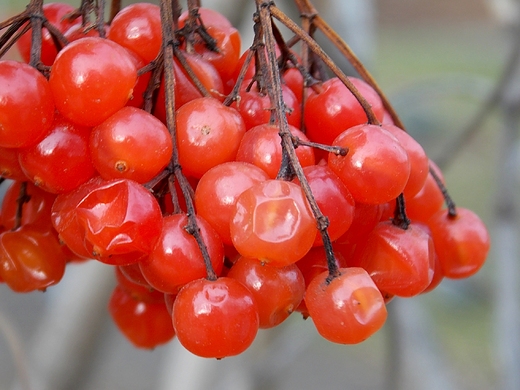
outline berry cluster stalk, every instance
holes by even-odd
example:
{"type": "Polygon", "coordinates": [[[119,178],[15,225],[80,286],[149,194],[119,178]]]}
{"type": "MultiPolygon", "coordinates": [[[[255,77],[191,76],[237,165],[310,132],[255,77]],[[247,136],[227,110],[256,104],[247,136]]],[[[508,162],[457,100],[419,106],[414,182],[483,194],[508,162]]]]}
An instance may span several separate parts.
{"type": "Polygon", "coordinates": [[[197,226],[191,194],[188,188],[189,184],[183,174],[179,163],[176,134],[175,113],[175,97],[174,93],[175,85],[175,79],[173,59],[177,42],[173,30],[174,22],[180,14],[180,8],[175,0],[173,6],[170,0],[161,0],[160,6],[163,38],[163,43],[162,47],[164,63],[165,99],[166,119],[166,123],[171,136],[173,147],[172,159],[169,168],[179,183],[181,189],[186,201],[188,224],[185,229],[190,234],[195,238],[203,256],[205,264],[208,280],[217,280],[217,276],[212,266],[209,254],[206,246],[201,236],[199,227],[197,226]]]}

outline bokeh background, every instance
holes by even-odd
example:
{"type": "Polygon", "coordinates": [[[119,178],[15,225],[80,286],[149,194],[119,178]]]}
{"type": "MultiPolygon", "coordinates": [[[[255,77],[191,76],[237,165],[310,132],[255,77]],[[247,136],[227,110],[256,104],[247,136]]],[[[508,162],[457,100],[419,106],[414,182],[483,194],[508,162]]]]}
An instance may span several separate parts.
{"type": "MultiPolygon", "coordinates": [[[[517,219],[519,167],[518,126],[520,99],[520,67],[517,57],[520,19],[520,0],[315,0],[317,10],[347,41],[373,74],[401,116],[409,132],[420,141],[432,158],[443,166],[448,188],[457,204],[475,210],[489,226],[492,238],[492,249],[487,263],[475,277],[461,281],[444,280],[434,292],[410,299],[394,299],[389,305],[389,320],[380,332],[362,344],[353,346],[334,345],[320,338],[311,323],[295,314],[276,330],[261,331],[252,347],[241,356],[220,361],[200,359],[189,354],[175,341],[151,351],[136,350],[119,333],[108,316],[106,305],[115,282],[111,268],[95,263],[72,265],[59,285],[48,289],[46,293],[14,294],[4,285],[0,285],[0,389],[62,390],[155,389],[161,390],[236,389],[347,389],[520,390],[520,311],[518,229],[517,219]]],[[[201,4],[223,11],[243,32],[243,49],[252,42],[253,0],[203,0],[201,4]]],[[[0,0],[0,16],[2,20],[24,9],[24,0],[0,0]]],[[[276,4],[296,17],[290,0],[278,0],[276,4]]],[[[331,50],[331,55],[341,64],[341,59],[331,50]]]]}

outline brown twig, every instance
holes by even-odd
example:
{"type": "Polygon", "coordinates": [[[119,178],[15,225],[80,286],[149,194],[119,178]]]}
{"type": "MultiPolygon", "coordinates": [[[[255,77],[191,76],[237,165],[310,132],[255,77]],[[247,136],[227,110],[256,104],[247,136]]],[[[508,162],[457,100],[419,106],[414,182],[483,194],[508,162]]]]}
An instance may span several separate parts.
{"type": "Polygon", "coordinates": [[[174,20],[178,18],[178,12],[180,9],[175,1],[176,6],[169,0],[161,0],[160,6],[161,12],[161,20],[163,36],[164,68],[166,122],[173,144],[173,150],[170,168],[178,182],[186,202],[188,222],[185,230],[195,238],[203,256],[208,280],[216,280],[217,276],[213,268],[207,248],[203,240],[198,226],[196,221],[195,212],[192,200],[192,195],[189,189],[190,185],[183,174],[179,164],[178,151],[176,137],[175,112],[175,96],[174,92],[175,84],[175,75],[173,69],[173,61],[174,51],[177,44],[173,30],[174,20]]]}
{"type": "Polygon", "coordinates": [[[274,105],[276,118],[279,126],[283,149],[287,155],[292,167],[292,170],[299,180],[303,191],[308,201],[314,216],[317,222],[317,226],[323,239],[329,270],[328,282],[339,275],[339,270],[336,264],[331,242],[327,230],[329,221],[321,212],[315,200],[305,175],[296,155],[291,134],[289,130],[287,119],[285,114],[281,83],[275,49],[275,41],[272,29],[272,10],[276,9],[271,2],[263,0],[256,0],[257,10],[261,24],[265,40],[268,64],[266,77],[267,81],[267,90],[272,103],[274,105]]]}
{"type": "Polygon", "coordinates": [[[325,64],[345,85],[358,101],[362,107],[367,117],[369,124],[379,125],[380,123],[372,110],[370,105],[344,73],[323,50],[315,40],[311,37],[306,32],[279,9],[274,4],[265,2],[264,4],[268,5],[271,15],[274,17],[294,33],[299,36],[301,40],[307,45],[310,50],[318,56],[325,64]]]}

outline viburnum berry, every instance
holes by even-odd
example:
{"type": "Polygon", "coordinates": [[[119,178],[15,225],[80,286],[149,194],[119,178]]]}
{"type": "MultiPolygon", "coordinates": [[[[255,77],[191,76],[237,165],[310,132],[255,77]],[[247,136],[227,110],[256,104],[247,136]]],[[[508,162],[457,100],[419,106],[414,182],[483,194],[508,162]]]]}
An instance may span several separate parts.
{"type": "Polygon", "coordinates": [[[57,283],[62,279],[65,270],[66,258],[55,235],[38,227],[27,224],[14,231],[6,231],[0,234],[0,276],[13,291],[20,292],[28,292],[36,290],[42,290],[57,283]]]}
{"type": "Polygon", "coordinates": [[[142,57],[146,64],[155,59],[159,53],[162,42],[161,19],[159,6],[155,4],[145,3],[135,3],[125,7],[115,15],[110,25],[110,30],[106,37],[142,57]]]}
{"type": "Polygon", "coordinates": [[[19,159],[20,165],[26,176],[34,183],[46,191],[53,193],[65,193],[73,190],[96,175],[89,153],[89,141],[91,128],[75,124],[58,114],[55,119],[47,135],[35,145],[19,149],[19,159]]]}
{"type": "Polygon", "coordinates": [[[16,148],[34,145],[44,137],[53,123],[55,108],[53,97],[49,83],[45,77],[33,67],[23,63],[9,60],[10,61],[0,61],[0,107],[0,147],[16,148]]]}
{"type": "Polygon", "coordinates": [[[49,82],[56,105],[61,114],[73,122],[86,126],[96,126],[123,107],[131,97],[137,78],[137,69],[127,50],[116,43],[109,40],[96,37],[87,37],[73,42],[60,51],[51,69],[49,82]]]}
{"type": "Polygon", "coordinates": [[[172,144],[171,137],[165,125],[152,115],[143,110],[133,107],[123,107],[91,131],[89,143],[89,154],[96,169],[104,179],[125,178],[141,183],[146,183],[166,167],[172,156],[172,144]]]}
{"type": "MultiPolygon", "coordinates": [[[[444,196],[436,181],[431,173],[428,173],[425,181],[421,189],[412,197],[405,195],[406,209],[407,216],[412,220],[425,223],[437,212],[441,209],[444,203],[444,196]]],[[[434,162],[430,160],[428,164],[440,180],[443,185],[445,181],[442,173],[434,162]]]]}
{"type": "Polygon", "coordinates": [[[120,286],[116,286],[111,295],[108,306],[109,313],[120,331],[133,345],[139,348],[152,349],[171,340],[175,334],[172,324],[170,315],[163,300],[157,302],[144,299],[137,299],[120,286]]]}
{"type": "Polygon", "coordinates": [[[244,191],[253,185],[268,179],[268,175],[261,169],[249,163],[236,161],[232,161],[217,165],[209,170],[202,176],[197,185],[195,190],[194,199],[197,214],[204,218],[215,230],[221,238],[224,244],[228,245],[232,245],[232,241],[230,233],[230,222],[237,198],[244,191]]]}
{"type": "Polygon", "coordinates": [[[222,163],[235,160],[240,143],[246,131],[243,120],[234,108],[224,106],[217,100],[213,98],[200,98],[191,101],[182,106],[176,113],[176,123],[179,160],[181,166],[186,175],[199,178],[211,168],[222,163]]]}
{"type": "Polygon", "coordinates": [[[298,267],[294,264],[290,264],[284,267],[274,267],[267,264],[262,264],[259,260],[241,257],[233,264],[227,276],[233,278],[239,281],[249,289],[253,295],[258,307],[259,315],[259,328],[271,328],[276,326],[283,322],[298,306],[302,301],[305,291],[305,282],[302,274],[298,267]]]}
{"type": "Polygon", "coordinates": [[[369,235],[364,243],[356,248],[356,263],[367,271],[377,286],[382,292],[403,297],[409,297],[419,294],[428,287],[432,280],[435,266],[434,259],[434,243],[430,235],[423,229],[416,227],[413,223],[404,229],[388,221],[379,223],[369,235]]]}
{"type": "MultiPolygon", "coordinates": [[[[241,115],[248,130],[256,126],[269,123],[271,117],[272,105],[268,94],[264,91],[257,88],[255,83],[249,90],[248,85],[252,80],[245,80],[239,93],[239,96],[236,102],[232,104],[241,115]]],[[[288,124],[296,128],[300,128],[301,124],[301,112],[300,103],[288,86],[282,84],[282,92],[288,124]]]]}
{"type": "Polygon", "coordinates": [[[447,278],[466,278],[476,273],[483,265],[486,259],[490,246],[490,240],[489,235],[485,226],[481,219],[472,211],[461,207],[456,207],[456,216],[452,216],[445,210],[439,210],[427,221],[432,235],[442,272],[447,278]]]}
{"type": "MultiPolygon", "coordinates": [[[[194,34],[194,42],[191,43],[193,50],[200,54],[203,58],[215,66],[223,81],[225,82],[231,78],[236,67],[240,56],[241,41],[239,32],[229,21],[226,17],[217,11],[208,8],[200,7],[198,11],[202,23],[207,32],[215,41],[215,50],[209,49],[204,39],[197,34],[194,34]]],[[[183,28],[189,15],[189,10],[185,10],[179,18],[179,28],[183,28]]]]}
{"type": "Polygon", "coordinates": [[[200,279],[190,282],[181,289],[175,299],[172,312],[173,325],[179,342],[189,351],[195,355],[203,357],[222,358],[237,355],[245,351],[253,343],[259,328],[259,317],[257,305],[251,292],[237,280],[226,277],[221,277],[214,281],[205,279],[200,279]]]}
{"type": "Polygon", "coordinates": [[[395,199],[403,192],[410,175],[410,163],[406,151],[393,135],[380,126],[365,124],[352,127],[341,133],[331,145],[347,149],[349,153],[345,156],[329,153],[328,164],[343,182],[351,193],[356,202],[375,204],[384,203],[395,199]]]}
{"type": "MultiPolygon", "coordinates": [[[[61,33],[65,33],[69,28],[75,25],[81,24],[81,18],[70,19],[65,16],[72,13],[76,10],[72,5],[59,2],[51,2],[43,5],[43,13],[48,22],[58,29],[61,33]]],[[[47,66],[51,66],[56,58],[58,50],[54,38],[45,26],[42,30],[41,59],[42,63],[47,66]]],[[[23,60],[28,63],[30,60],[31,45],[32,37],[32,28],[25,32],[16,43],[18,49],[23,60]]]]}
{"type": "Polygon", "coordinates": [[[284,266],[295,262],[303,257],[313,245],[317,231],[313,215],[300,187],[294,183],[278,180],[269,180],[257,184],[244,191],[237,199],[235,211],[230,223],[231,238],[235,247],[240,254],[246,257],[255,258],[275,266],[284,266]]]}
{"type": "MultiPolygon", "coordinates": [[[[327,230],[330,240],[334,241],[344,234],[349,228],[354,218],[355,204],[353,197],[345,186],[329,167],[325,165],[313,165],[302,168],[304,173],[317,204],[324,216],[328,218],[329,224],[327,230]]],[[[323,245],[322,235],[317,233],[314,246],[323,245]]]]}
{"type": "MultiPolygon", "coordinates": [[[[311,92],[306,100],[304,112],[304,119],[307,135],[312,141],[330,145],[342,132],[349,128],[359,125],[367,123],[367,117],[361,105],[339,78],[335,77],[323,82],[318,88],[318,93],[311,92]]],[[[352,77],[348,78],[368,102],[377,118],[382,121],[384,111],[381,99],[375,91],[367,83],[360,79],[352,77]]]]}
{"type": "MultiPolygon", "coordinates": [[[[219,100],[223,100],[224,93],[223,84],[219,74],[213,65],[208,62],[198,54],[193,54],[183,53],[187,62],[194,74],[212,97],[219,100]]],[[[195,99],[202,98],[203,96],[183,67],[182,67],[177,59],[173,60],[173,67],[176,81],[174,90],[175,104],[176,111],[185,104],[195,99]]],[[[163,77],[157,95],[157,100],[153,114],[162,121],[166,123],[165,98],[165,83],[163,77]]]]}
{"type": "Polygon", "coordinates": [[[116,265],[130,264],[143,258],[150,253],[160,233],[162,225],[162,217],[160,208],[155,198],[142,185],[127,179],[115,179],[107,181],[98,179],[93,179],[70,193],[60,195],[54,203],[52,213],[53,224],[64,242],[76,253],[81,256],[95,258],[105,263],[116,265]]]}
{"type": "Polygon", "coordinates": [[[305,301],[311,318],[321,336],[330,341],[343,344],[354,344],[362,342],[380,329],[386,321],[387,311],[382,295],[366,271],[360,267],[339,268],[340,275],[328,281],[328,271],[322,273],[315,277],[306,290],[305,301]]]}
{"type": "MultiPolygon", "coordinates": [[[[266,123],[254,127],[248,130],[244,135],[240,143],[236,156],[236,160],[250,163],[260,168],[266,172],[271,179],[275,179],[280,169],[282,161],[282,149],[278,126],[266,123]]],[[[303,167],[315,165],[315,156],[313,148],[306,146],[299,146],[296,150],[296,154],[300,163],[303,167]]],[[[303,141],[308,141],[306,135],[295,127],[289,125],[289,130],[293,136],[297,137],[303,141]]]]}
{"type": "Polygon", "coordinates": [[[423,148],[412,136],[402,129],[392,124],[385,124],[383,128],[395,136],[406,151],[410,162],[410,175],[403,191],[404,195],[408,197],[411,197],[418,193],[424,185],[429,171],[429,160],[423,148]]]}
{"type": "MultiPolygon", "coordinates": [[[[152,287],[165,293],[177,293],[180,288],[191,281],[205,277],[207,272],[201,251],[194,236],[187,232],[188,218],[185,214],[175,214],[163,218],[162,231],[158,237],[156,244],[148,257],[140,262],[140,268],[144,277],[152,287]]],[[[224,250],[220,238],[210,225],[200,217],[196,217],[201,236],[206,246],[214,272],[218,275],[222,272],[224,258],[224,250]]]]}

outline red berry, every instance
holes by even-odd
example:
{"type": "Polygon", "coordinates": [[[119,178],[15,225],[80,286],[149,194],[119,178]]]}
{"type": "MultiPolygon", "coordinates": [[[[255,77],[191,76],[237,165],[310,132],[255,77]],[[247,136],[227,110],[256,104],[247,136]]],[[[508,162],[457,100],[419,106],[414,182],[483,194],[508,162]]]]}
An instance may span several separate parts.
{"type": "Polygon", "coordinates": [[[237,280],[226,277],[222,277],[215,281],[200,279],[189,283],[181,289],[174,302],[172,314],[174,328],[179,341],[187,350],[196,355],[203,357],[223,358],[240,354],[250,346],[256,335],[259,327],[258,308],[251,292],[237,280]]]}

